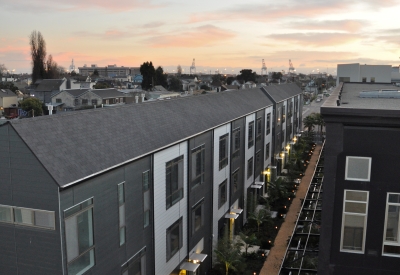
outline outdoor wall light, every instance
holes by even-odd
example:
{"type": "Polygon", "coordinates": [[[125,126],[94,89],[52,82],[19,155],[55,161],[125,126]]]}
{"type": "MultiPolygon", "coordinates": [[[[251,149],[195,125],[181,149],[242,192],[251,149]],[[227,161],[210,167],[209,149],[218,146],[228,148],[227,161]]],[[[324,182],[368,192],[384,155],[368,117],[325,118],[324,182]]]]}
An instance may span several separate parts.
{"type": "Polygon", "coordinates": [[[287,151],[291,150],[290,149],[290,145],[287,145],[286,148],[287,151]]]}

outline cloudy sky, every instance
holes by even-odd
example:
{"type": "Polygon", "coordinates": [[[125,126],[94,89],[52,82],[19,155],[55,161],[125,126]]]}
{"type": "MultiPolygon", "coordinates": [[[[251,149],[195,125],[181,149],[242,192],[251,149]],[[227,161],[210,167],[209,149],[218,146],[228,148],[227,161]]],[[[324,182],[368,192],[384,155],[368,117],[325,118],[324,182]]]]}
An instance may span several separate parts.
{"type": "Polygon", "coordinates": [[[355,63],[400,65],[400,0],[281,0],[277,1],[263,0],[204,0],[200,1],[184,0],[35,0],[0,0],[0,64],[5,64],[7,68],[18,73],[31,71],[29,40],[30,33],[34,30],[40,31],[46,40],[47,51],[59,65],[68,68],[73,57],[76,66],[95,64],[102,66],[113,64],[124,66],[138,66],[146,61],[152,61],[154,65],[163,67],[165,71],[173,72],[179,63],[187,73],[194,57],[196,60],[197,72],[211,72],[236,73],[243,68],[250,68],[260,73],[263,58],[269,71],[288,70],[290,58],[297,72],[309,74],[314,70],[335,74],[337,63],[355,63]]]}

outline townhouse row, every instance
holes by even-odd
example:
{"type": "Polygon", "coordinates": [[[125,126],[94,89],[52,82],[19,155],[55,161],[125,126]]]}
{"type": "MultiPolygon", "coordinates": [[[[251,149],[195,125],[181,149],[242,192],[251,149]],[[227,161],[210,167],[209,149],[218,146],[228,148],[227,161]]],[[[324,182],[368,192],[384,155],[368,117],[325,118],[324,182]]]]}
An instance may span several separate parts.
{"type": "Polygon", "coordinates": [[[9,274],[158,274],[204,274],[212,265],[213,246],[226,228],[233,235],[245,224],[251,209],[246,202],[266,192],[264,171],[274,169],[279,173],[284,164],[286,148],[301,129],[302,113],[302,92],[294,83],[253,89],[246,89],[132,105],[127,105],[106,109],[98,109],[13,121],[0,126],[0,244],[0,273],[9,274]]]}

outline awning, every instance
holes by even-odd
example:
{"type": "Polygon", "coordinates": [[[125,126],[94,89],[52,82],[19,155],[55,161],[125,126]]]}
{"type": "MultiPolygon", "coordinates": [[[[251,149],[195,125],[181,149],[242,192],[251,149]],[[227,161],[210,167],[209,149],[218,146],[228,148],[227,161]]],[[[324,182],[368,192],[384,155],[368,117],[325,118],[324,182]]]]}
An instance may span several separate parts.
{"type": "Polygon", "coordinates": [[[194,261],[196,261],[203,262],[207,256],[207,254],[193,253],[189,256],[189,260],[194,261]]]}
{"type": "Polygon", "coordinates": [[[226,215],[225,213],[225,218],[231,218],[235,219],[240,216],[238,214],[234,214],[228,213],[226,215]]]}
{"type": "Polygon", "coordinates": [[[190,272],[195,272],[200,265],[201,264],[196,264],[189,262],[184,262],[180,267],[181,270],[192,271],[190,272]]]}
{"type": "Polygon", "coordinates": [[[255,181],[257,182],[254,182],[254,184],[263,186],[264,184],[264,182],[259,181],[255,181]]]}
{"type": "Polygon", "coordinates": [[[261,189],[262,187],[262,186],[257,184],[253,184],[249,187],[257,189],[261,189]]]}
{"type": "Polygon", "coordinates": [[[230,211],[231,213],[240,214],[243,212],[243,209],[230,209],[230,211]]]}

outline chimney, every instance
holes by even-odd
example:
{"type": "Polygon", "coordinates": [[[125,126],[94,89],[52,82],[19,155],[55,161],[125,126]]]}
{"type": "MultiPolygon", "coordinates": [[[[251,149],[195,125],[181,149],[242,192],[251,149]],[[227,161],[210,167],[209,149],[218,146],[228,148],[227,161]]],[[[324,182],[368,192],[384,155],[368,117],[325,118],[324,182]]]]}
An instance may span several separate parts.
{"type": "Polygon", "coordinates": [[[139,96],[137,95],[135,95],[135,103],[138,103],[138,100],[139,96]]]}
{"type": "Polygon", "coordinates": [[[141,102],[144,102],[145,100],[145,93],[141,93],[141,102]]]}

